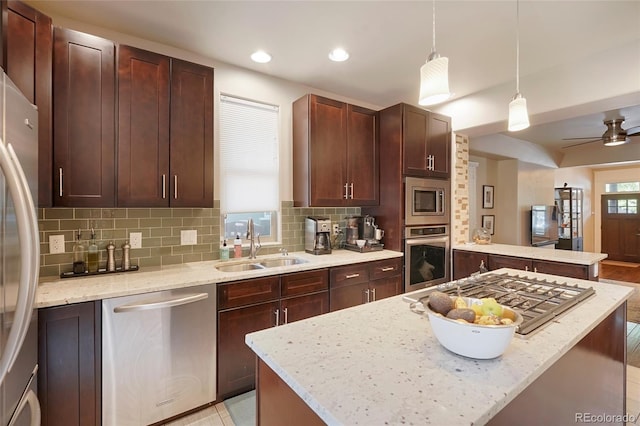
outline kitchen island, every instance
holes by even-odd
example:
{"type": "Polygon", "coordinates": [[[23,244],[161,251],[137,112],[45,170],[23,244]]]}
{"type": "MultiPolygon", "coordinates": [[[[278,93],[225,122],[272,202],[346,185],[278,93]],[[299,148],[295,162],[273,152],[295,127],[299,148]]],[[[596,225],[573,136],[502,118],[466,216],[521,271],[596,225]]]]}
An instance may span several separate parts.
{"type": "MultiPolygon", "coordinates": [[[[626,377],[626,301],[634,290],[628,287],[598,283],[595,294],[545,325],[526,339],[515,337],[503,355],[493,360],[474,360],[455,355],[442,347],[431,332],[428,319],[409,310],[409,305],[398,296],[313,318],[281,327],[248,334],[245,341],[258,356],[257,403],[258,425],[293,423],[345,425],[398,424],[468,425],[489,424],[574,424],[578,416],[598,415],[607,416],[607,423],[623,424],[622,417],[625,413],[626,377]]],[[[592,282],[566,278],[567,283],[590,287],[592,282]]],[[[527,272],[526,276],[554,280],[556,276],[527,272]]],[[[523,271],[502,269],[495,272],[523,275],[523,271]]]]}

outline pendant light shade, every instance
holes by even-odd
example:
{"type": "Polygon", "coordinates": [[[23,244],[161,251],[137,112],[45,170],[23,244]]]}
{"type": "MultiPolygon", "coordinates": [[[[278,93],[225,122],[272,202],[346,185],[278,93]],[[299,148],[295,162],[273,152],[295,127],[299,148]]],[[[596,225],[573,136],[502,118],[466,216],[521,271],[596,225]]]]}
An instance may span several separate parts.
{"type": "Polygon", "coordinates": [[[420,90],[418,103],[423,106],[433,105],[444,101],[450,98],[451,94],[449,90],[448,75],[448,58],[439,56],[435,48],[435,0],[433,1],[433,41],[432,50],[426,62],[420,69],[420,90]]]}
{"type": "Polygon", "coordinates": [[[512,132],[522,130],[528,128],[530,124],[527,110],[526,99],[518,92],[513,99],[509,104],[509,109],[508,130],[512,132]]]}
{"type": "Polygon", "coordinates": [[[521,94],[519,90],[519,1],[517,1],[517,28],[516,51],[516,93],[509,105],[508,131],[517,131],[525,129],[529,127],[529,121],[526,100],[521,94]]]}

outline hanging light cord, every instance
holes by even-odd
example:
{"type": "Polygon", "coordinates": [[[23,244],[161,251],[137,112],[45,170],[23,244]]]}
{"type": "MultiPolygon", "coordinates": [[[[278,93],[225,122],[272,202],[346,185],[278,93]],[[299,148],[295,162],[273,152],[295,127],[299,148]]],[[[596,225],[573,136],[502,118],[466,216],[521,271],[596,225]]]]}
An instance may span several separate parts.
{"type": "Polygon", "coordinates": [[[432,48],[432,53],[436,51],[436,31],[435,26],[436,22],[435,13],[435,0],[434,0],[432,6],[432,33],[433,31],[432,38],[433,43],[432,48]]]}
{"type": "Polygon", "coordinates": [[[517,34],[516,55],[516,94],[519,94],[519,49],[519,1],[517,0],[517,28],[516,30],[517,34]]]}

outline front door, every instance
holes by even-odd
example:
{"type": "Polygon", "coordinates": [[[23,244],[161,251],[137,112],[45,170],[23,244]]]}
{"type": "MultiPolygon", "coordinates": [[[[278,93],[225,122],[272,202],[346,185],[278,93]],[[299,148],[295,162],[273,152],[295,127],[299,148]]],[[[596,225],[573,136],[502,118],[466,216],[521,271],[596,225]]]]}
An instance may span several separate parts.
{"type": "Polygon", "coordinates": [[[624,194],[610,194],[602,195],[601,201],[602,221],[601,229],[602,241],[602,252],[608,254],[608,259],[613,260],[640,263],[640,194],[636,193],[626,193],[624,194]]]}

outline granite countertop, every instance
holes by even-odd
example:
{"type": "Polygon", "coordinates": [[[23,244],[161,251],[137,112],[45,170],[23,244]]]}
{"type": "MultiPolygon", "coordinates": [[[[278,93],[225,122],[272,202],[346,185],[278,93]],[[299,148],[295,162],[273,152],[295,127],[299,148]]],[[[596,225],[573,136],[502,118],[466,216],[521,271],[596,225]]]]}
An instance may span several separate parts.
{"type": "MultiPolygon", "coordinates": [[[[35,308],[41,308],[103,299],[206,284],[228,282],[252,278],[290,273],[337,266],[388,259],[403,256],[401,252],[386,250],[362,253],[346,250],[334,250],[330,255],[314,255],[303,252],[291,252],[288,257],[301,258],[307,262],[301,264],[238,272],[221,272],[214,267],[221,264],[232,264],[238,261],[247,261],[247,257],[240,259],[232,259],[228,261],[209,261],[189,263],[158,268],[150,268],[137,271],[61,279],[41,279],[36,294],[35,308]]],[[[258,257],[255,261],[285,257],[281,255],[266,255],[258,257]]]]}
{"type": "Polygon", "coordinates": [[[502,244],[486,244],[467,243],[454,245],[453,249],[458,250],[472,251],[482,253],[502,255],[548,261],[552,261],[576,264],[585,265],[593,265],[606,258],[608,254],[556,249],[526,246],[521,246],[502,244]]]}
{"type": "MultiPolygon", "coordinates": [[[[455,425],[484,424],[578,342],[631,295],[633,288],[599,283],[595,294],[542,327],[526,339],[515,337],[503,355],[493,360],[474,360],[453,354],[440,345],[431,331],[427,317],[411,312],[407,303],[397,296],[246,335],[246,342],[261,359],[293,389],[323,421],[331,425],[410,424],[455,425]]],[[[567,278],[568,283],[589,287],[593,282],[567,278]]],[[[557,280],[557,276],[529,272],[524,275],[557,280]]],[[[510,269],[492,271],[523,275],[523,271],[510,269]]]]}

